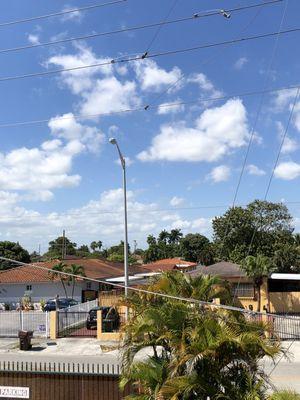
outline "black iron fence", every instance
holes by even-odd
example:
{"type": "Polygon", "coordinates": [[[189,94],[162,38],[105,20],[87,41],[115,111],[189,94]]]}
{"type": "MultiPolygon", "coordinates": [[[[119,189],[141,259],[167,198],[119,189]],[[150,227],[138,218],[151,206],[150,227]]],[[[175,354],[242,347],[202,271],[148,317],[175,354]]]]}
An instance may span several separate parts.
{"type": "Polygon", "coordinates": [[[97,337],[97,330],[96,326],[90,327],[87,323],[89,312],[87,311],[75,311],[61,310],[57,313],[58,323],[58,337],[97,337]]]}

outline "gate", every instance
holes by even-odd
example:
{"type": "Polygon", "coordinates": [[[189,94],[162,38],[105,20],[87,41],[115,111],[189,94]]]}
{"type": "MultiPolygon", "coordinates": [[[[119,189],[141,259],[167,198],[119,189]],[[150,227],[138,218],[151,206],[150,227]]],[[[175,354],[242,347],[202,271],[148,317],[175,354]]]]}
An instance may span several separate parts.
{"type": "Polygon", "coordinates": [[[58,324],[58,337],[62,338],[63,337],[97,337],[97,329],[95,326],[91,329],[87,329],[86,324],[87,319],[88,315],[88,311],[77,311],[61,310],[57,312],[58,324]]]}

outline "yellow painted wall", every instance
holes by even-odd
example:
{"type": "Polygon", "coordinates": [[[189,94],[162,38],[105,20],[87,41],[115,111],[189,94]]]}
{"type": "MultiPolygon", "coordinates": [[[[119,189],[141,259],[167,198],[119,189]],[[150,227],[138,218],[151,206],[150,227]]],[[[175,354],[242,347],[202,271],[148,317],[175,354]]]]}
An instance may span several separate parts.
{"type": "Polygon", "coordinates": [[[300,292],[271,292],[273,293],[269,293],[270,301],[270,311],[273,312],[291,312],[300,313],[300,292]]]}

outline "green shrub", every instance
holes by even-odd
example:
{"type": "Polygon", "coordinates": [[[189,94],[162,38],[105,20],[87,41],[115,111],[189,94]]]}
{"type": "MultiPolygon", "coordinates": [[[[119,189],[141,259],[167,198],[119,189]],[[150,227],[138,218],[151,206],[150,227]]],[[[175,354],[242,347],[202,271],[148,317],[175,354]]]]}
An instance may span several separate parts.
{"type": "Polygon", "coordinates": [[[300,400],[300,394],[298,394],[294,391],[288,390],[285,390],[274,393],[269,400],[300,400]]]}

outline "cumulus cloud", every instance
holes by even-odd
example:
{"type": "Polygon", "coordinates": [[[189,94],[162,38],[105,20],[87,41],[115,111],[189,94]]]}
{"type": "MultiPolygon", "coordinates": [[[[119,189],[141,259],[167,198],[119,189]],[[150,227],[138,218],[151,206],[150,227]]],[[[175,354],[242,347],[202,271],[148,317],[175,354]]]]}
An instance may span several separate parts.
{"type": "Polygon", "coordinates": [[[246,168],[246,169],[250,176],[251,175],[258,176],[262,176],[266,174],[266,172],[262,169],[253,164],[249,164],[246,168]]]}
{"type": "MultiPolygon", "coordinates": [[[[63,114],[60,119],[59,116],[55,117],[50,120],[48,125],[51,131],[52,135],[70,142],[73,142],[73,145],[78,144],[79,148],[84,149],[84,148],[91,152],[98,153],[101,146],[104,141],[105,135],[101,131],[101,130],[95,127],[91,127],[77,122],[73,114],[71,113],[63,114]]],[[[48,149],[59,145],[60,141],[58,138],[54,140],[45,142],[43,145],[43,149],[48,149]]]]}
{"type": "MultiPolygon", "coordinates": [[[[69,21],[76,22],[81,22],[81,21],[83,17],[83,13],[79,11],[75,11],[70,13],[65,14],[60,17],[61,22],[69,21]]],[[[62,10],[63,12],[65,11],[69,11],[74,9],[74,6],[67,5],[66,4],[62,10]]]]}
{"type": "MultiPolygon", "coordinates": [[[[294,139],[288,136],[286,136],[284,141],[283,144],[281,151],[283,154],[287,154],[296,151],[299,147],[299,143],[294,139]]],[[[279,141],[282,141],[282,138],[285,132],[284,131],[285,129],[283,125],[280,121],[277,121],[276,123],[278,134],[279,141]]]]}
{"type": "Polygon", "coordinates": [[[234,68],[237,70],[241,70],[248,62],[248,58],[246,57],[240,57],[234,64],[234,68]]]}
{"type": "Polygon", "coordinates": [[[40,35],[34,34],[28,34],[27,38],[29,42],[30,43],[34,45],[38,44],[40,43],[39,36],[40,35]]]}
{"type": "Polygon", "coordinates": [[[143,90],[147,90],[156,92],[167,86],[174,84],[182,77],[182,72],[178,67],[174,67],[172,70],[168,71],[158,66],[156,62],[152,60],[145,59],[141,62],[135,63],[135,70],[137,78],[143,90]]]}
{"type": "Polygon", "coordinates": [[[275,176],[278,178],[285,180],[292,180],[298,178],[300,175],[300,164],[297,163],[292,161],[286,161],[288,162],[283,162],[278,165],[275,170],[275,176]]]}
{"type": "Polygon", "coordinates": [[[280,111],[284,110],[287,106],[289,106],[291,102],[295,97],[297,93],[297,89],[286,89],[277,92],[273,99],[273,105],[275,106],[274,110],[276,111],[280,111]]]}
{"type": "Polygon", "coordinates": [[[205,110],[195,122],[194,126],[187,126],[186,122],[182,121],[169,125],[162,125],[158,134],[153,138],[151,146],[137,155],[138,159],[142,161],[158,161],[162,160],[171,161],[184,161],[193,162],[200,161],[211,162],[219,160],[225,155],[245,145],[249,136],[249,131],[247,119],[247,112],[241,100],[237,98],[229,100],[222,106],[205,110]]]}
{"type": "Polygon", "coordinates": [[[208,174],[207,179],[211,180],[215,183],[223,182],[228,180],[230,176],[230,169],[228,166],[224,165],[220,165],[212,169],[212,171],[208,174]]]}
{"type": "Polygon", "coordinates": [[[178,114],[179,112],[183,112],[185,108],[184,105],[180,104],[172,105],[169,104],[175,103],[179,103],[181,99],[177,99],[171,103],[162,103],[158,109],[157,113],[160,115],[173,114],[178,114]]]}
{"type": "Polygon", "coordinates": [[[212,97],[220,97],[222,94],[222,92],[216,89],[213,83],[209,80],[205,74],[201,73],[196,73],[198,74],[193,74],[188,78],[188,82],[195,83],[198,85],[201,90],[212,97]]]}
{"type": "MultiPolygon", "coordinates": [[[[96,75],[107,76],[112,74],[112,65],[104,65],[106,66],[101,66],[64,72],[61,74],[63,82],[67,85],[74,94],[79,94],[83,91],[89,90],[93,87],[94,79],[93,79],[96,75]]],[[[47,66],[52,65],[65,69],[109,62],[111,60],[107,58],[100,58],[95,55],[89,47],[81,44],[76,44],[75,46],[76,54],[58,54],[49,58],[45,65],[47,66]]]]}
{"type": "Polygon", "coordinates": [[[185,199],[180,197],[174,196],[170,201],[170,205],[174,207],[176,207],[182,204],[183,204],[184,200],[185,199]]]}
{"type": "MultiPolygon", "coordinates": [[[[92,200],[80,207],[70,209],[63,213],[56,212],[44,214],[18,206],[18,196],[7,192],[0,192],[0,238],[10,237],[21,242],[25,246],[32,248],[33,243],[41,243],[45,251],[48,241],[61,234],[62,229],[66,229],[66,233],[68,237],[78,243],[89,243],[100,235],[105,244],[114,244],[123,238],[123,226],[121,222],[123,217],[123,189],[119,188],[102,192],[99,198],[92,200]]],[[[140,243],[145,242],[146,236],[150,233],[157,234],[164,228],[168,230],[181,227],[191,232],[196,231],[204,233],[210,231],[211,223],[209,218],[201,217],[189,220],[184,218],[177,212],[157,211],[159,205],[155,203],[138,201],[136,192],[128,191],[128,227],[130,240],[137,239],[140,243]]]]}

